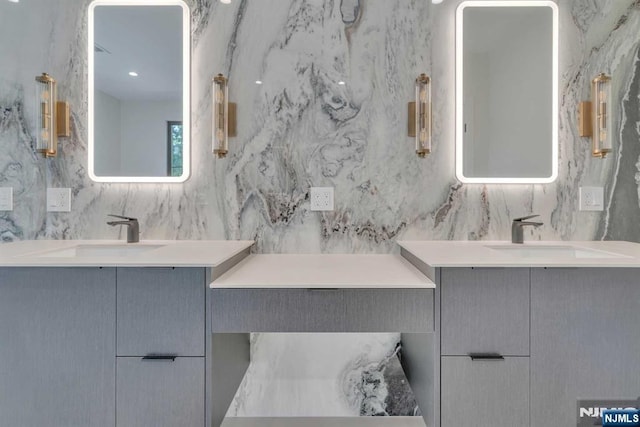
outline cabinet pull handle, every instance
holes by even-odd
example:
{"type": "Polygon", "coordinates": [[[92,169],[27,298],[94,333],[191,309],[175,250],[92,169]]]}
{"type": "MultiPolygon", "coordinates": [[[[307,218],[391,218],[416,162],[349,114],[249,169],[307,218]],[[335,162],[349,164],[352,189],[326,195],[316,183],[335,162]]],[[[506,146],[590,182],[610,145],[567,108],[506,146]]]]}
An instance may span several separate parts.
{"type": "Polygon", "coordinates": [[[503,361],[505,357],[500,354],[496,353],[470,353],[469,356],[470,357],[472,361],[503,361]]]}
{"type": "Polygon", "coordinates": [[[334,292],[339,291],[339,288],[308,288],[309,291],[314,292],[334,292]]]}
{"type": "Polygon", "coordinates": [[[144,360],[148,360],[152,361],[154,360],[161,361],[175,361],[175,360],[177,356],[175,355],[163,355],[151,354],[143,357],[142,358],[143,362],[144,360]]]}

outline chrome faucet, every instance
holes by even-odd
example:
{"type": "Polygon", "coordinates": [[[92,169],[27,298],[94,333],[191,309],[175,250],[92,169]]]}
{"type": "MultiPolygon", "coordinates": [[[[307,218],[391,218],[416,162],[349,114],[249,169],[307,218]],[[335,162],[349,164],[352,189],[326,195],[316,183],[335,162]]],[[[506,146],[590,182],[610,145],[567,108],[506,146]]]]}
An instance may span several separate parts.
{"type": "Polygon", "coordinates": [[[538,215],[531,215],[522,218],[518,218],[513,220],[512,225],[512,243],[522,244],[524,241],[524,235],[523,230],[525,226],[532,226],[537,228],[544,224],[541,222],[535,222],[527,221],[533,218],[540,216],[538,215]]]}
{"type": "Polygon", "coordinates": [[[123,221],[111,221],[107,222],[108,225],[113,226],[119,225],[123,225],[127,226],[127,243],[135,243],[139,242],[139,223],[137,219],[138,218],[134,218],[110,214],[108,216],[121,219],[123,221]]]}

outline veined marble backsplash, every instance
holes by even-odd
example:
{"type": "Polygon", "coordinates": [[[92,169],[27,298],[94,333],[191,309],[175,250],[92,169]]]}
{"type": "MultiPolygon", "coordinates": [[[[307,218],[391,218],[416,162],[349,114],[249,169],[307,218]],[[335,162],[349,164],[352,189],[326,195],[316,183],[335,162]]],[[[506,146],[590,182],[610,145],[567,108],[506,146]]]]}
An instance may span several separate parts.
{"type": "Polygon", "coordinates": [[[528,239],[640,239],[640,230],[635,224],[638,207],[639,137],[638,61],[640,6],[637,0],[559,0],[561,61],[560,176],[552,185],[460,185],[454,175],[454,83],[453,78],[454,0],[436,6],[425,0],[236,0],[229,6],[213,0],[188,0],[192,10],[193,175],[186,184],[96,184],[87,178],[86,0],[35,0],[22,4],[0,3],[0,59],[0,186],[14,186],[15,211],[0,213],[0,234],[4,241],[40,238],[116,238],[122,232],[104,225],[106,213],[124,213],[139,217],[144,238],[194,239],[256,238],[259,252],[387,252],[395,250],[395,239],[508,239],[511,218],[531,212],[540,213],[546,226],[529,232],[528,239]],[[589,96],[589,79],[602,70],[613,74],[615,83],[617,144],[615,155],[603,161],[589,157],[588,141],[576,135],[576,104],[589,96]],[[58,78],[60,97],[72,103],[74,136],[61,142],[59,158],[44,161],[33,153],[33,77],[46,70],[58,78]],[[420,71],[432,75],[434,84],[435,150],[427,159],[416,158],[406,132],[406,104],[413,96],[413,80],[420,71]],[[210,79],[220,71],[231,78],[230,94],[239,107],[239,136],[231,140],[231,156],[219,161],[210,154],[211,120],[210,79]],[[577,190],[582,184],[606,187],[606,210],[602,213],[578,212],[577,190]],[[72,187],[72,213],[45,213],[44,204],[46,186],[72,187]],[[320,213],[309,211],[310,186],[335,186],[336,211],[320,213]]]}
{"type": "MultiPolygon", "coordinates": [[[[4,241],[26,239],[123,238],[122,232],[105,225],[107,213],[124,213],[140,218],[142,239],[256,239],[258,252],[385,253],[396,250],[396,239],[509,239],[510,219],[532,212],[539,213],[546,226],[528,232],[527,239],[573,240],[616,239],[640,241],[640,145],[639,0],[560,0],[560,163],[558,181],[549,185],[462,185],[456,181],[454,170],[454,10],[460,0],[448,0],[437,7],[426,0],[234,0],[230,6],[215,0],[187,0],[192,10],[192,178],[184,184],[99,184],[90,181],[87,174],[87,109],[86,10],[90,0],[33,0],[16,4],[0,0],[0,186],[14,187],[14,211],[0,213],[0,238],[4,241]],[[59,79],[59,97],[72,103],[72,137],[61,141],[59,158],[44,160],[33,152],[33,78],[45,70],[59,79]],[[577,103],[589,97],[589,80],[601,71],[614,76],[616,145],[614,154],[605,160],[590,158],[589,141],[577,136],[577,103]],[[406,104],[413,96],[413,80],[422,71],[432,76],[434,95],[434,152],[427,159],[418,159],[406,134],[406,104]],[[231,78],[230,95],[238,105],[239,131],[225,160],[216,160],[211,153],[211,77],[221,71],[231,78]],[[579,212],[577,195],[579,186],[605,186],[605,212],[579,212]],[[45,213],[46,187],[72,187],[72,213],[45,213]],[[310,212],[310,186],[335,186],[335,212],[310,212]]],[[[256,350],[253,369],[231,410],[237,415],[252,413],[246,393],[259,382],[261,366],[274,354],[256,350]]],[[[357,389],[332,389],[325,401],[337,403],[334,411],[353,410],[357,389]]],[[[337,336],[331,347],[355,349],[341,354],[344,373],[357,362],[360,352],[353,345],[354,336],[337,336]]],[[[379,362],[393,353],[396,339],[366,341],[376,346],[379,362]]],[[[262,348],[284,347],[287,337],[263,337],[262,348]]],[[[326,354],[326,339],[307,346],[309,354],[326,354]]]]}

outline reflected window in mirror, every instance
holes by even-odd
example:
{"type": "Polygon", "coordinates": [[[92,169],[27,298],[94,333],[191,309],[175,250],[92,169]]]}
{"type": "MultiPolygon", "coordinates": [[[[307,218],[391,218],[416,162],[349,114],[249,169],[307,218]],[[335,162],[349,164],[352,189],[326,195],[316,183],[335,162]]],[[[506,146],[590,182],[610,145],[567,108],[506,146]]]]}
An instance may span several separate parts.
{"type": "Polygon", "coordinates": [[[181,121],[169,121],[167,124],[168,168],[168,176],[178,177],[183,174],[183,127],[181,121]]]}
{"type": "Polygon", "coordinates": [[[189,9],[181,0],[94,0],[89,8],[89,174],[93,180],[100,182],[183,182],[189,177],[190,165],[189,112],[190,48],[189,9]]]}
{"type": "Polygon", "coordinates": [[[456,20],[456,175],[460,181],[468,183],[549,183],[556,179],[558,172],[558,6],[552,1],[509,1],[465,1],[458,6],[456,20]]]}

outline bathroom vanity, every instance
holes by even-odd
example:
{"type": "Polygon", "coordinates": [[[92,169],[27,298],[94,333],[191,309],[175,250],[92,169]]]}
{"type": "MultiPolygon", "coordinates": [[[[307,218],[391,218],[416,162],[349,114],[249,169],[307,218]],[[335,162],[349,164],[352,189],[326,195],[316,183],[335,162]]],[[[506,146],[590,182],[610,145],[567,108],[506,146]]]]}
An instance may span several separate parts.
{"type": "MultiPolygon", "coordinates": [[[[223,419],[250,362],[250,332],[305,332],[324,333],[401,332],[401,362],[423,416],[385,419],[385,425],[458,427],[467,425],[518,426],[576,426],[578,400],[636,399],[640,394],[640,378],[635,372],[640,364],[640,278],[640,244],[623,242],[529,243],[520,245],[498,242],[400,242],[401,255],[249,255],[253,242],[144,242],[137,244],[95,241],[36,241],[0,245],[0,375],[1,381],[0,412],[8,426],[228,426],[281,425],[272,420],[223,419]]],[[[354,420],[323,420],[324,425],[346,425],[354,420]]],[[[296,419],[297,425],[318,425],[318,419],[296,419]]]]}
{"type": "MultiPolygon", "coordinates": [[[[434,283],[406,260],[397,255],[287,255],[266,254],[249,256],[211,284],[211,328],[214,343],[213,374],[214,395],[222,398],[213,401],[213,426],[219,427],[249,363],[248,334],[252,332],[295,332],[330,333],[399,332],[407,336],[430,337],[434,330],[434,283]],[[235,343],[237,352],[232,356],[217,356],[216,347],[222,349],[231,348],[235,343]],[[218,372],[225,376],[222,380],[216,377],[218,372]],[[244,341],[245,347],[236,344],[244,341]],[[219,387],[227,388],[218,392],[219,387]]],[[[415,372],[414,379],[425,386],[413,391],[425,401],[432,401],[434,372],[428,368],[432,365],[427,357],[419,361],[425,368],[415,372]]],[[[281,425],[273,420],[257,419],[227,419],[222,426],[246,426],[281,425]]],[[[387,426],[423,426],[419,417],[387,418],[387,426]]],[[[415,342],[415,349],[425,356],[432,353],[432,341],[426,338],[415,342]]],[[[349,419],[323,419],[323,425],[348,426],[349,419]]],[[[317,419],[298,419],[299,425],[319,425],[317,419]]],[[[433,413],[430,405],[424,415],[433,413]]]]}
{"type": "Polygon", "coordinates": [[[576,426],[579,400],[636,400],[640,394],[640,377],[635,373],[640,361],[640,245],[626,242],[542,242],[519,245],[485,242],[407,242],[400,242],[402,255],[418,267],[436,283],[435,300],[436,372],[439,372],[434,415],[435,426],[448,427],[471,425],[512,426],[576,426]]]}
{"type": "Polygon", "coordinates": [[[209,283],[248,255],[253,241],[192,241],[168,242],[158,241],[127,245],[120,242],[96,241],[35,241],[0,245],[0,399],[1,425],[18,426],[204,426],[209,389],[210,334],[205,334],[207,317],[206,290],[209,283]]]}

